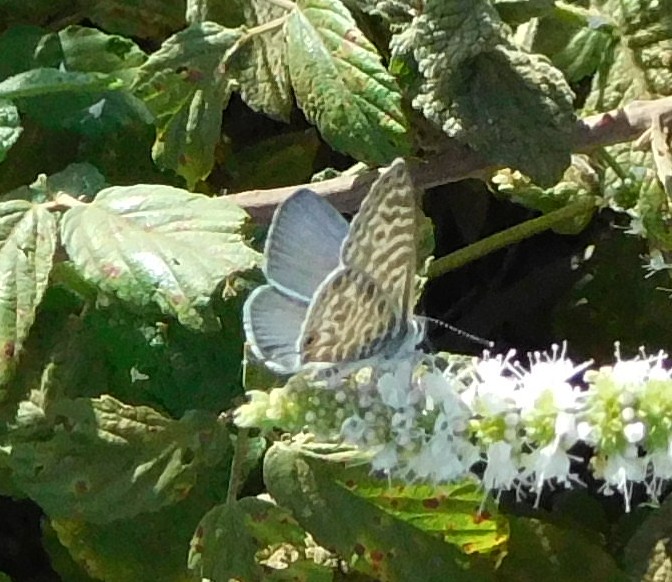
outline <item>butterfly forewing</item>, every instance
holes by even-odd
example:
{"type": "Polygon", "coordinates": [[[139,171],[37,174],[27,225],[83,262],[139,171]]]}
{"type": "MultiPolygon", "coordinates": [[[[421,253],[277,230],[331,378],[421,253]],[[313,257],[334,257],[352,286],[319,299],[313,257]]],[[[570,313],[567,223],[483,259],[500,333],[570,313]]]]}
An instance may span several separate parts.
{"type": "Polygon", "coordinates": [[[414,306],[414,285],[416,270],[416,211],[415,192],[404,161],[398,158],[374,183],[351,224],[349,233],[344,242],[341,253],[342,264],[367,273],[390,299],[405,321],[409,320],[412,315],[414,306]]]}

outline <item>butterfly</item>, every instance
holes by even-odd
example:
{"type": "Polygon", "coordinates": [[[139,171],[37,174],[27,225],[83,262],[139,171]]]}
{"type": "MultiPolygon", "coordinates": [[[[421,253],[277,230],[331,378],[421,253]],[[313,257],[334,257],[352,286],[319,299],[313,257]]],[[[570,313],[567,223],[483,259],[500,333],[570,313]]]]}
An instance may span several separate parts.
{"type": "Polygon", "coordinates": [[[246,300],[243,311],[244,328],[252,353],[276,373],[289,374],[308,369],[340,369],[351,365],[375,363],[413,352],[424,335],[424,327],[420,319],[414,319],[417,223],[415,193],[405,162],[398,158],[373,184],[350,225],[332,205],[309,189],[299,189],[276,209],[266,240],[264,273],[269,283],[256,289],[246,300]]]}

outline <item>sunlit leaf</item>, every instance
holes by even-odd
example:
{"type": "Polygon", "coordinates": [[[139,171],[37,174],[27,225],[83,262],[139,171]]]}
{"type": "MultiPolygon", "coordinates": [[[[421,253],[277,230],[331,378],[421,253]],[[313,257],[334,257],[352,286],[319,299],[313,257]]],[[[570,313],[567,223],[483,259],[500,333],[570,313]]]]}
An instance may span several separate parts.
{"type": "Polygon", "coordinates": [[[334,549],[357,569],[382,580],[399,581],[418,579],[429,580],[468,580],[473,581],[490,579],[487,567],[472,556],[469,571],[462,570],[465,555],[439,538],[394,517],[348,490],[356,485],[356,479],[368,480],[368,470],[364,468],[343,474],[343,461],[330,463],[318,461],[314,453],[304,455],[299,445],[276,443],[267,453],[264,464],[264,479],[270,493],[279,504],[290,509],[294,517],[322,546],[334,549]],[[347,475],[344,485],[338,482],[347,475]]]}
{"type": "Polygon", "coordinates": [[[4,160],[8,151],[19,138],[23,130],[20,120],[17,108],[9,101],[0,98],[0,163],[4,160]]]}
{"type": "Polygon", "coordinates": [[[187,497],[200,472],[218,463],[227,452],[228,438],[226,428],[214,415],[196,411],[189,412],[179,420],[170,419],[147,407],[126,405],[108,395],[100,398],[58,399],[43,410],[38,399],[23,402],[20,408],[19,427],[9,435],[7,464],[13,471],[13,480],[53,518],[71,518],[76,515],[91,522],[100,523],[132,517],[142,512],[153,511],[187,497]]]}
{"type": "MultiPolygon", "coordinates": [[[[284,34],[280,23],[276,28],[253,36],[250,41],[242,45],[232,62],[236,70],[232,73],[237,79],[241,96],[248,106],[271,117],[288,121],[293,102],[290,83],[284,34]]],[[[284,17],[287,13],[287,9],[264,0],[246,0],[243,4],[246,25],[250,28],[284,17]]]]}
{"type": "MultiPolygon", "coordinates": [[[[187,566],[187,554],[192,534],[202,516],[208,509],[224,500],[229,476],[230,450],[226,450],[218,464],[200,472],[198,480],[185,498],[155,511],[141,513],[132,518],[111,520],[104,523],[93,523],[75,515],[49,520],[47,533],[56,543],[60,543],[80,565],[96,579],[112,582],[127,582],[131,580],[154,580],[164,582],[195,582],[200,579],[189,573],[187,566]]],[[[78,580],[54,563],[54,567],[67,582],[78,580]]],[[[49,546],[49,552],[53,562],[54,550],[49,546]]]]}
{"type": "Polygon", "coordinates": [[[246,245],[241,229],[247,218],[246,212],[224,198],[213,199],[168,186],[154,185],[109,188],[100,192],[93,203],[72,208],[65,215],[62,222],[62,241],[74,264],[84,277],[105,291],[137,306],[155,303],[164,312],[175,316],[186,325],[199,328],[203,323],[201,310],[207,306],[217,285],[223,280],[253,268],[259,263],[259,254],[246,245]]]}
{"type": "Polygon", "coordinates": [[[103,29],[113,33],[117,33],[132,37],[158,39],[162,38],[184,26],[185,4],[184,0],[144,0],[140,3],[136,0],[96,0],[85,4],[84,16],[88,16],[91,20],[103,29]]]}
{"type": "Polygon", "coordinates": [[[21,199],[36,203],[47,202],[60,193],[64,193],[74,198],[86,197],[91,199],[99,191],[107,185],[103,176],[95,167],[87,163],[75,163],[68,166],[60,172],[47,176],[42,175],[32,184],[17,188],[2,195],[3,200],[21,199]]]}
{"type": "Polygon", "coordinates": [[[246,515],[236,502],[215,506],[201,520],[192,539],[189,560],[190,569],[197,570],[199,577],[214,580],[228,580],[234,578],[246,580],[261,579],[263,572],[259,564],[255,564],[255,554],[257,547],[255,540],[246,526],[246,515]]]}
{"type": "Polygon", "coordinates": [[[560,71],[554,68],[545,56],[526,52],[510,39],[507,29],[492,5],[487,0],[428,0],[423,9],[404,30],[392,39],[393,59],[408,61],[412,55],[423,79],[415,89],[413,106],[449,136],[465,141],[495,165],[511,166],[524,172],[543,185],[552,185],[569,164],[575,118],[573,107],[573,94],[560,71]]]}
{"type": "Polygon", "coordinates": [[[130,39],[117,35],[110,35],[96,29],[78,26],[69,26],[58,33],[58,39],[63,55],[64,65],[68,70],[85,72],[118,73],[141,65],[147,58],[144,52],[130,39]]]}
{"type": "Polygon", "coordinates": [[[101,73],[93,73],[70,72],[47,68],[33,69],[13,76],[0,82],[0,98],[16,99],[67,92],[80,92],[110,90],[119,88],[123,85],[116,77],[101,73]]]}
{"type": "Polygon", "coordinates": [[[222,113],[227,104],[233,88],[233,80],[226,62],[243,32],[239,29],[229,29],[211,22],[204,22],[193,25],[167,39],[159,50],[152,54],[145,64],[140,68],[133,86],[136,95],[142,99],[156,117],[157,137],[152,154],[159,165],[176,171],[185,178],[190,188],[209,174],[214,164],[214,148],[220,137],[222,113]]]}
{"type": "Polygon", "coordinates": [[[45,209],[25,201],[16,200],[0,204],[0,384],[5,384],[11,375],[22,348],[35,317],[35,313],[47,286],[56,246],[56,222],[52,214],[45,209]]]}
{"type": "Polygon", "coordinates": [[[400,519],[415,526],[423,531],[441,536],[446,541],[457,546],[466,553],[488,553],[504,549],[508,536],[508,524],[506,519],[496,514],[496,507],[492,504],[484,505],[484,492],[476,482],[467,482],[441,486],[413,485],[392,488],[371,478],[367,480],[347,481],[353,493],[366,499],[400,519]]]}
{"type": "Polygon", "coordinates": [[[394,79],[381,64],[380,56],[373,45],[367,40],[346,8],[337,0],[299,0],[285,24],[290,77],[297,101],[309,120],[315,124],[323,137],[331,146],[362,161],[381,164],[389,162],[395,157],[410,152],[406,123],[401,107],[401,95],[394,79]]]}

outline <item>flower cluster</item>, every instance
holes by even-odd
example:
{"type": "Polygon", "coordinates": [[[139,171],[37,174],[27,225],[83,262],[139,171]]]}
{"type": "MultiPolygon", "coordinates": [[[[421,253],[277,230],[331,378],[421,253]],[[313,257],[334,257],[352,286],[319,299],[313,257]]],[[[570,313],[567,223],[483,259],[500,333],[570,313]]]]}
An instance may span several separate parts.
{"type": "Polygon", "coordinates": [[[285,387],[266,392],[250,392],[250,402],[236,410],[237,425],[263,428],[278,427],[291,432],[308,431],[321,440],[346,442],[370,454],[372,470],[406,482],[449,482],[465,477],[477,468],[484,487],[487,491],[530,491],[538,496],[545,485],[568,486],[581,483],[576,471],[580,459],[572,455],[572,449],[581,441],[594,451],[589,466],[596,478],[602,480],[604,494],[622,493],[628,511],[633,484],[642,483],[653,500],[660,494],[662,483],[672,478],[672,372],[664,367],[665,353],[649,356],[642,352],[635,359],[623,360],[617,348],[615,365],[594,370],[589,363],[575,365],[567,356],[564,347],[553,346],[549,353],[532,353],[525,364],[515,359],[515,353],[477,358],[438,355],[430,356],[413,355],[382,370],[362,368],[331,387],[306,375],[295,376],[285,387]]]}

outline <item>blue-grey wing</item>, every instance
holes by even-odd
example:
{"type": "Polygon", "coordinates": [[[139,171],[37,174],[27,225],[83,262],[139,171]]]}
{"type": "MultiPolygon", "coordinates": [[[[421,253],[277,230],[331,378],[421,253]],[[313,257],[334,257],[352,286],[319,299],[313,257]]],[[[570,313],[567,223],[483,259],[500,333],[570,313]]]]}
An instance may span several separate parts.
{"type": "Polygon", "coordinates": [[[348,232],[348,223],[335,208],[325,200],[310,190],[301,189],[291,195],[276,211],[267,238],[265,250],[265,272],[268,282],[288,295],[309,302],[315,291],[325,278],[339,265],[341,245],[348,232]]]}
{"type": "Polygon", "coordinates": [[[308,307],[306,303],[283,294],[270,285],[264,285],[254,290],[245,303],[243,310],[243,320],[246,336],[252,351],[257,358],[264,361],[269,368],[277,373],[288,374],[296,372],[300,367],[299,338],[308,307]]]}

